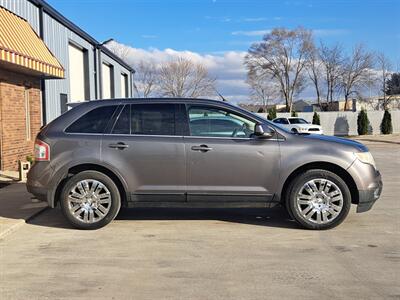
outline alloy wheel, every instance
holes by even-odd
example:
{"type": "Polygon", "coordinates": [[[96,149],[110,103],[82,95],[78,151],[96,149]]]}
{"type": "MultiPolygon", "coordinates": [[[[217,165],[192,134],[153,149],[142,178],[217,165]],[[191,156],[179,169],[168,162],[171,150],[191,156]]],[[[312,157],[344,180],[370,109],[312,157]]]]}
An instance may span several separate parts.
{"type": "Polygon", "coordinates": [[[86,179],[78,182],[70,189],[67,200],[69,213],[76,219],[82,222],[91,224],[102,220],[108,213],[110,211],[112,200],[111,194],[108,188],[104,184],[97,180],[91,179],[86,179]]]}
{"type": "Polygon", "coordinates": [[[300,189],[296,197],[297,205],[300,213],[307,221],[318,224],[327,224],[334,220],[340,213],[344,204],[342,191],[340,189],[334,182],[324,178],[318,178],[307,181],[300,189]]]}

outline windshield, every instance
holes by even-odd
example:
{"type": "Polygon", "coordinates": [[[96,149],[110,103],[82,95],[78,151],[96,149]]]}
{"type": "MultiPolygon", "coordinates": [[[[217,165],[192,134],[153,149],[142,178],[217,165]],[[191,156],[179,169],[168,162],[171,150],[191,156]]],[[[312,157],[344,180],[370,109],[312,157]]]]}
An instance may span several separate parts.
{"type": "Polygon", "coordinates": [[[301,118],[290,118],[288,119],[291,125],[292,124],[307,124],[309,123],[305,120],[301,118]]]}

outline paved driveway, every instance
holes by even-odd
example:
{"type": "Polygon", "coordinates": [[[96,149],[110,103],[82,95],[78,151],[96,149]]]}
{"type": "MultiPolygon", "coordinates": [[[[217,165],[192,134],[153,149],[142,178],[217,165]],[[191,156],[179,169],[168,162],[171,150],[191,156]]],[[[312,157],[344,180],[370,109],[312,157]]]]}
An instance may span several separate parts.
{"type": "Polygon", "coordinates": [[[383,196],[371,212],[356,215],[353,210],[344,224],[334,230],[319,232],[303,230],[287,218],[285,212],[280,209],[268,210],[150,210],[146,209],[122,211],[117,220],[105,228],[95,231],[82,231],[71,229],[58,210],[48,210],[0,241],[0,299],[74,299],[81,298],[114,299],[338,299],[400,299],[400,145],[369,143],[370,147],[383,174],[384,182],[383,196]]]}

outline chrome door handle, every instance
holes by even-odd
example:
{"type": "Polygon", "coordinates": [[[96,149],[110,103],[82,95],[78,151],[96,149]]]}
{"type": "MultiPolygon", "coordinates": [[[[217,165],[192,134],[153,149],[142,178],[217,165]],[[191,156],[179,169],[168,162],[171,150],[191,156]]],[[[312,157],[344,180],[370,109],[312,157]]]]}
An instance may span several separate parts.
{"type": "Polygon", "coordinates": [[[130,146],[121,142],[114,144],[110,144],[108,145],[110,149],[111,148],[122,150],[129,147],[130,146]]]}
{"type": "Polygon", "coordinates": [[[214,148],[208,147],[209,146],[202,144],[204,145],[197,146],[193,146],[190,148],[194,151],[208,152],[209,151],[213,149],[214,148]]]}

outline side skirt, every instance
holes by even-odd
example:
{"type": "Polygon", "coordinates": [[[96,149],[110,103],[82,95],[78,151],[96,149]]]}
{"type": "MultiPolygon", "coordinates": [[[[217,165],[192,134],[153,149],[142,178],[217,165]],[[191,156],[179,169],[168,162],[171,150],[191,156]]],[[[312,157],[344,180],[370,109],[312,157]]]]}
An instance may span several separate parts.
{"type": "Polygon", "coordinates": [[[267,202],[247,202],[249,201],[243,202],[207,202],[203,201],[199,202],[153,202],[147,201],[145,202],[133,201],[128,202],[128,207],[132,208],[136,207],[157,208],[271,208],[280,203],[275,201],[267,202]]]}

